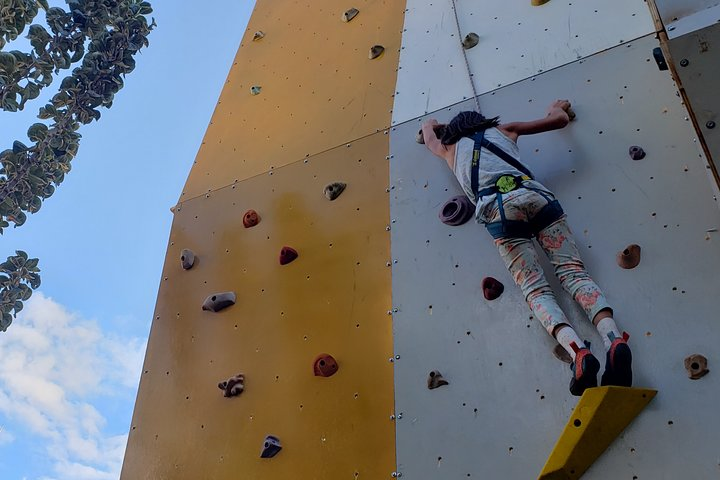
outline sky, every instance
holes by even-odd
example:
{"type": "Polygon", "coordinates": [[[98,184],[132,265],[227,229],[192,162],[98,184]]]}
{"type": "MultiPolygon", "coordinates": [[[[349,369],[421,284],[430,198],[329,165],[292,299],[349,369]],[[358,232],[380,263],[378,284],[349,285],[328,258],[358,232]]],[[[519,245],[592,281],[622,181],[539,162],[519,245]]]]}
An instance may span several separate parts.
{"type": "MultiPolygon", "coordinates": [[[[172,221],[171,206],[175,205],[203,137],[254,6],[253,0],[186,2],[151,0],[158,27],[150,34],[150,46],[136,57],[137,65],[109,110],[103,110],[101,120],[82,127],[80,150],[64,183],[21,228],[8,228],[0,239],[0,261],[19,248],[40,259],[42,284],[6,332],[0,334],[0,480],[111,480],[119,476],[172,221]]],[[[38,110],[57,89],[58,81],[19,113],[0,112],[0,150],[10,148],[14,139],[28,143],[26,133],[38,110]]],[[[26,40],[7,45],[3,50],[26,49],[26,40]]],[[[64,2],[51,0],[49,5],[64,6],[64,2]]]]}

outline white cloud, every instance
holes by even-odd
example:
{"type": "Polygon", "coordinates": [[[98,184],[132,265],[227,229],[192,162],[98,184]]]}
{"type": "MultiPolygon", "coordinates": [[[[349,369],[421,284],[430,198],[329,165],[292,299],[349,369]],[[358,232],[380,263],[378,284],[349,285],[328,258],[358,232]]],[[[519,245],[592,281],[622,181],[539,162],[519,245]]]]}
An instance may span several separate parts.
{"type": "MultiPolygon", "coordinates": [[[[53,462],[54,480],[110,480],[118,478],[127,439],[127,434],[105,433],[106,420],[96,406],[103,397],[132,394],[137,387],[146,343],[138,338],[125,338],[104,333],[97,322],[81,319],[39,292],[35,292],[9,330],[0,337],[0,415],[37,438],[38,442],[44,442],[48,457],[53,462]]],[[[0,444],[12,442],[15,437],[10,433],[0,429],[0,444]]]]}

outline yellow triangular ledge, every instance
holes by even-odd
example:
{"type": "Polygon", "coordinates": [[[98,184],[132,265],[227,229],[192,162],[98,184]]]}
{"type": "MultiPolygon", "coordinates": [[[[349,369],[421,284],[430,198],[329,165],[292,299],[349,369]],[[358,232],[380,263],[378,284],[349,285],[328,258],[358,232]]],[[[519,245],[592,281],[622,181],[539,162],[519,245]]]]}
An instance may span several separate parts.
{"type": "Polygon", "coordinates": [[[657,390],[610,386],[587,389],[580,399],[537,480],[570,480],[579,479],[592,464],[627,426],[645,407],[656,396],[657,390]]]}

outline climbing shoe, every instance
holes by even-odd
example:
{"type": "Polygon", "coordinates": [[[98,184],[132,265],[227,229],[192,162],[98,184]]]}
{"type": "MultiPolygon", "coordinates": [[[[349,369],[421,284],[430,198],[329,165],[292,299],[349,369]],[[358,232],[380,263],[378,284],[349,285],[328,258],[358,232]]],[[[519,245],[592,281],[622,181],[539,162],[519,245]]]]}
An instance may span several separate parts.
{"type": "Polygon", "coordinates": [[[581,396],[586,388],[597,387],[597,376],[600,366],[599,362],[588,348],[579,348],[575,342],[571,342],[571,346],[575,353],[575,360],[570,366],[573,373],[569,388],[572,395],[577,396],[581,396]]]}
{"type": "Polygon", "coordinates": [[[612,332],[608,335],[612,343],[606,355],[606,367],[601,379],[601,386],[609,385],[629,387],[632,385],[632,356],[631,351],[627,343],[629,335],[624,332],[622,338],[617,338],[612,332]]]}

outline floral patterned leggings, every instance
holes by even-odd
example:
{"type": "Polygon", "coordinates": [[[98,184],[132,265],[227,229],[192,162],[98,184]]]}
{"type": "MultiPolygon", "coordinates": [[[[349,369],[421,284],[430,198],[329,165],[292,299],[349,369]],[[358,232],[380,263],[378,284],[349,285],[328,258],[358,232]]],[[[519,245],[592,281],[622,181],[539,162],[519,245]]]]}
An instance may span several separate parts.
{"type": "MultiPolygon", "coordinates": [[[[548,257],[562,286],[584,310],[591,321],[600,310],[611,309],[604,295],[596,283],[590,277],[581,259],[571,231],[564,216],[539,232],[537,236],[538,243],[548,257]]],[[[494,240],[499,252],[515,282],[521,289],[529,306],[536,317],[551,336],[558,325],[569,324],[565,315],[558,304],[551,288],[546,279],[535,248],[532,239],[520,238],[504,238],[494,240]]],[[[532,190],[521,188],[504,196],[503,206],[507,220],[527,221],[535,216],[540,209],[548,203],[547,199],[532,190]]],[[[496,206],[488,212],[489,221],[499,221],[500,217],[496,206]]]]}

